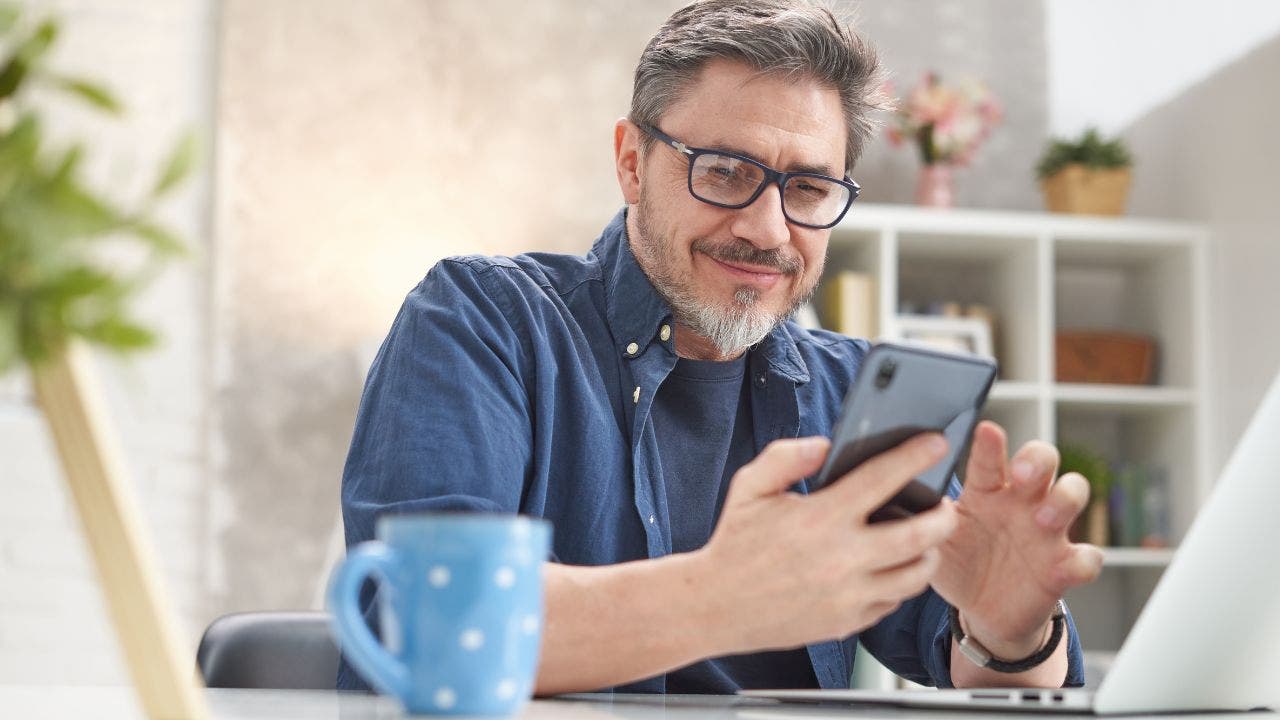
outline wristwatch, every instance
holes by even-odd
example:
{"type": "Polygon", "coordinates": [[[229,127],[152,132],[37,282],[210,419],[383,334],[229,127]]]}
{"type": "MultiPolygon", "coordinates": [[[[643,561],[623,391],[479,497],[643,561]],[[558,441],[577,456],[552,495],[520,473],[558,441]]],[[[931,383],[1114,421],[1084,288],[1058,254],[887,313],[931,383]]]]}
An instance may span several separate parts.
{"type": "Polygon", "coordinates": [[[1061,640],[1065,627],[1066,606],[1063,600],[1058,599],[1052,619],[1052,631],[1049,639],[1045,646],[1031,655],[1020,660],[1008,661],[996,658],[976,640],[965,633],[960,623],[959,612],[953,605],[950,609],[950,627],[953,639],[957,643],[961,653],[977,666],[1003,673],[1017,673],[1029,670],[1039,665],[1051,656],[1061,640]]]}

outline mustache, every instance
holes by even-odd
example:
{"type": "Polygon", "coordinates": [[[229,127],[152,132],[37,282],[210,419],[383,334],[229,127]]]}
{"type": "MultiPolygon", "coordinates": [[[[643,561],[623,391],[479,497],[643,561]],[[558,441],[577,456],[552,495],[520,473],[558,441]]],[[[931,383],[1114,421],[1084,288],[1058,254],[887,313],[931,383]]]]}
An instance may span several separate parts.
{"type": "Polygon", "coordinates": [[[788,255],[777,249],[763,250],[744,240],[736,240],[725,243],[717,243],[704,239],[697,239],[691,245],[691,249],[705,254],[715,259],[731,263],[735,262],[746,263],[770,268],[782,274],[791,275],[799,273],[802,269],[802,261],[797,257],[788,255]]]}

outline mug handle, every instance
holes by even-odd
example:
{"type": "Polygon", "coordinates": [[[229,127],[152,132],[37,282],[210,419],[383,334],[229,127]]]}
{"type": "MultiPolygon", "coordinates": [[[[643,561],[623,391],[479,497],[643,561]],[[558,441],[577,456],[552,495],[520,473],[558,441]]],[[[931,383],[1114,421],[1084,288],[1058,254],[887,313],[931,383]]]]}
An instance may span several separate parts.
{"type": "Polygon", "coordinates": [[[399,558],[391,548],[379,541],[368,541],[357,545],[335,569],[327,592],[327,602],[333,613],[333,627],[340,641],[342,651],[354,667],[382,693],[404,698],[410,689],[410,677],[407,667],[383,647],[371,632],[359,608],[359,592],[365,579],[372,575],[380,575],[384,582],[399,565],[399,558]]]}

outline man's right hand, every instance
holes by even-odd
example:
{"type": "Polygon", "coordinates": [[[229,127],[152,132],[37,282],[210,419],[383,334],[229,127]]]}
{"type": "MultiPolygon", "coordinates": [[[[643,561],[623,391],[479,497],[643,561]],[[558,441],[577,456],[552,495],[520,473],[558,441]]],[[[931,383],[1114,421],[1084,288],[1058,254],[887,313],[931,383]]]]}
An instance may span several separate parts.
{"type": "Polygon", "coordinates": [[[941,458],[945,451],[920,436],[871,460],[810,497],[786,492],[787,487],[818,470],[830,444],[822,438],[775,441],[734,476],[717,526],[710,541],[697,551],[604,566],[546,565],[546,619],[537,684],[538,695],[587,691],[657,675],[705,658],[760,650],[788,648],[845,636],[871,625],[926,588],[938,564],[937,547],[956,526],[956,510],[949,501],[911,518],[869,526],[867,517],[914,477],[941,458]]]}
{"type": "Polygon", "coordinates": [[[867,518],[911,480],[945,456],[946,442],[940,434],[921,435],[869,460],[819,492],[806,496],[786,491],[789,486],[819,470],[830,444],[819,437],[775,441],[733,477],[717,527],[707,545],[695,553],[703,570],[701,577],[718,602],[716,627],[707,629],[723,654],[789,648],[850,635],[872,625],[927,587],[938,565],[938,547],[956,527],[956,510],[948,498],[929,511],[901,520],[869,525],[867,518]]]}

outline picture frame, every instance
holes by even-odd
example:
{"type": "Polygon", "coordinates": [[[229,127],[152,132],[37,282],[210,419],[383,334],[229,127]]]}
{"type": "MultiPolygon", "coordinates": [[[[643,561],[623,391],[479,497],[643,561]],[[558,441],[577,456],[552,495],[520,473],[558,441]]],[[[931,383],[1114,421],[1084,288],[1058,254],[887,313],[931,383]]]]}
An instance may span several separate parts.
{"type": "Polygon", "coordinates": [[[896,339],[902,343],[915,344],[943,351],[965,353],[994,358],[991,326],[986,319],[975,317],[959,317],[907,314],[896,316],[896,339]]]}

